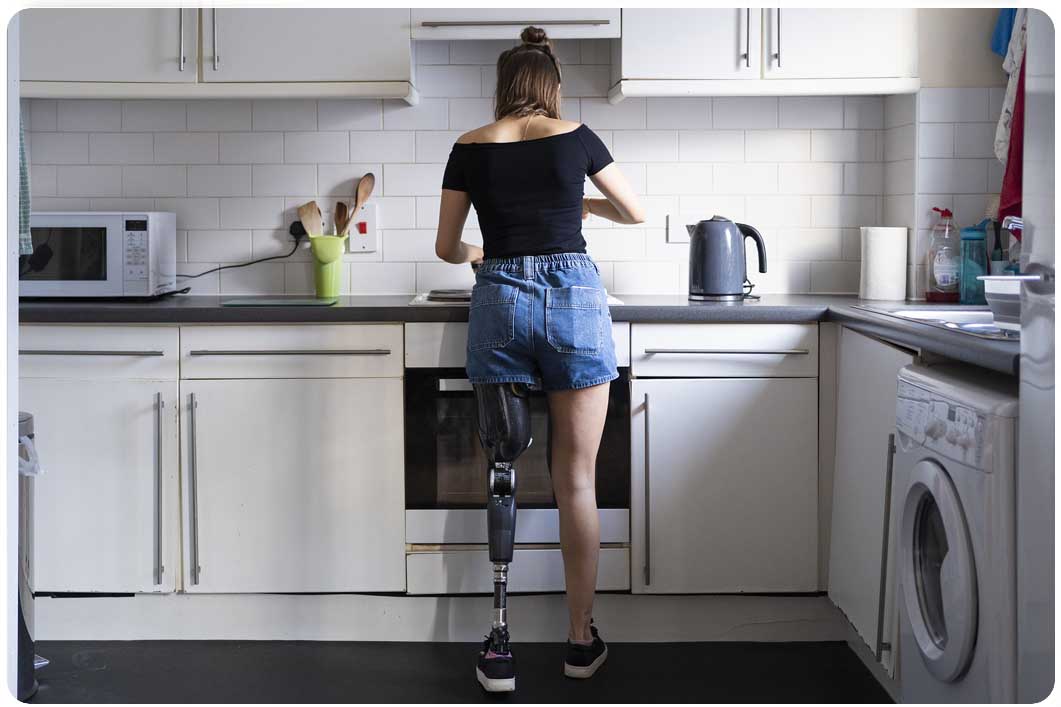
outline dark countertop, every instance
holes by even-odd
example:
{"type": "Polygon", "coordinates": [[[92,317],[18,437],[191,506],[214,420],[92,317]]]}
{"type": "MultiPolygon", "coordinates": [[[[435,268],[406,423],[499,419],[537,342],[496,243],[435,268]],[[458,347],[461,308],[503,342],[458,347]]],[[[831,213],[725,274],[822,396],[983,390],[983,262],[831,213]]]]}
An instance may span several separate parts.
{"type": "MultiPolygon", "coordinates": [[[[705,323],[734,322],[761,323],[836,322],[860,332],[920,350],[1006,373],[1017,375],[1020,343],[985,339],[860,308],[861,303],[855,296],[765,295],[759,300],[736,304],[690,302],[682,295],[616,295],[624,304],[610,306],[613,322],[654,322],[705,323]]],[[[20,302],[20,323],[164,323],[175,324],[208,323],[396,322],[467,322],[467,305],[409,305],[410,295],[380,296],[343,296],[331,307],[298,307],[284,306],[242,307],[222,306],[221,302],[232,297],[200,296],[175,297],[156,302],[102,301],[64,301],[52,300],[20,302]]],[[[929,307],[923,303],[873,302],[869,306],[888,309],[929,307]]]]}

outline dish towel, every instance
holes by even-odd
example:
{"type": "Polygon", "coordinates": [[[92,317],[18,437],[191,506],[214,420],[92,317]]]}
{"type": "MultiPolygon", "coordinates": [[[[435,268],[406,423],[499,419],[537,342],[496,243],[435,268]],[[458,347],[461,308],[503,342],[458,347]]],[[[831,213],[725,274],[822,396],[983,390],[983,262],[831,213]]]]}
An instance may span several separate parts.
{"type": "Polygon", "coordinates": [[[1023,131],[1024,125],[1025,92],[1025,68],[1022,62],[1017,78],[1017,88],[1011,116],[1011,121],[1007,160],[1001,188],[999,210],[998,216],[1000,220],[1008,216],[1022,216],[1023,131]]]}
{"type": "Polygon", "coordinates": [[[1020,8],[1015,12],[1013,28],[1003,66],[1009,76],[1002,108],[997,125],[994,146],[994,153],[999,162],[1005,165],[1010,154],[1009,145],[1013,119],[1012,115],[1026,46],[1026,8],[1020,8]]]}
{"type": "Polygon", "coordinates": [[[28,165],[25,157],[24,134],[23,124],[20,120],[19,131],[19,223],[18,229],[19,243],[19,255],[32,255],[33,249],[30,228],[30,181],[28,165]]]}
{"type": "Polygon", "coordinates": [[[1013,8],[1002,8],[999,12],[995,27],[991,39],[990,47],[992,51],[1000,56],[1005,57],[1007,53],[1014,25],[1015,17],[1017,10],[1013,8]]]}

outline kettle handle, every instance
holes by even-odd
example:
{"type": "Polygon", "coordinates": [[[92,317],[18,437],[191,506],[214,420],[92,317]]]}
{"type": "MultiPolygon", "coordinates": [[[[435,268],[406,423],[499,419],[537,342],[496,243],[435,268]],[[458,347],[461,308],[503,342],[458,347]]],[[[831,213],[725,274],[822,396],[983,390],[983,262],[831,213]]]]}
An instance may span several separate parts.
{"type": "Polygon", "coordinates": [[[760,233],[754,227],[740,223],[736,224],[745,238],[752,238],[756,243],[760,273],[767,273],[767,259],[764,240],[760,233]]]}

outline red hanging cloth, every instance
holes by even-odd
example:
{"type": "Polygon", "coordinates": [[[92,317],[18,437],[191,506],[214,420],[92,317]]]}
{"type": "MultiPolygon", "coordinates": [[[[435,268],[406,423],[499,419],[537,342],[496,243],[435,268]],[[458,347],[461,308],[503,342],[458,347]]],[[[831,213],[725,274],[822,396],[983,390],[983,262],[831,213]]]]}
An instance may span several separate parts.
{"type": "Polygon", "coordinates": [[[1023,140],[1025,96],[1025,62],[1022,60],[1014,102],[1006,167],[1001,187],[999,207],[999,221],[1009,215],[1020,217],[1022,213],[1023,140]]]}

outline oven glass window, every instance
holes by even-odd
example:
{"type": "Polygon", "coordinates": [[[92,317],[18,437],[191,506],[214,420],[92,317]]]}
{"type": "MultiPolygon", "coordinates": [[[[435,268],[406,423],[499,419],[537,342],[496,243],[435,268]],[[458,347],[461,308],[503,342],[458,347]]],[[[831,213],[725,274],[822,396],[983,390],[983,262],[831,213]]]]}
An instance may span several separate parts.
{"type": "Polygon", "coordinates": [[[101,281],[107,279],[106,227],[31,227],[33,250],[32,254],[20,256],[19,263],[20,280],[53,281],[101,281]]]}

